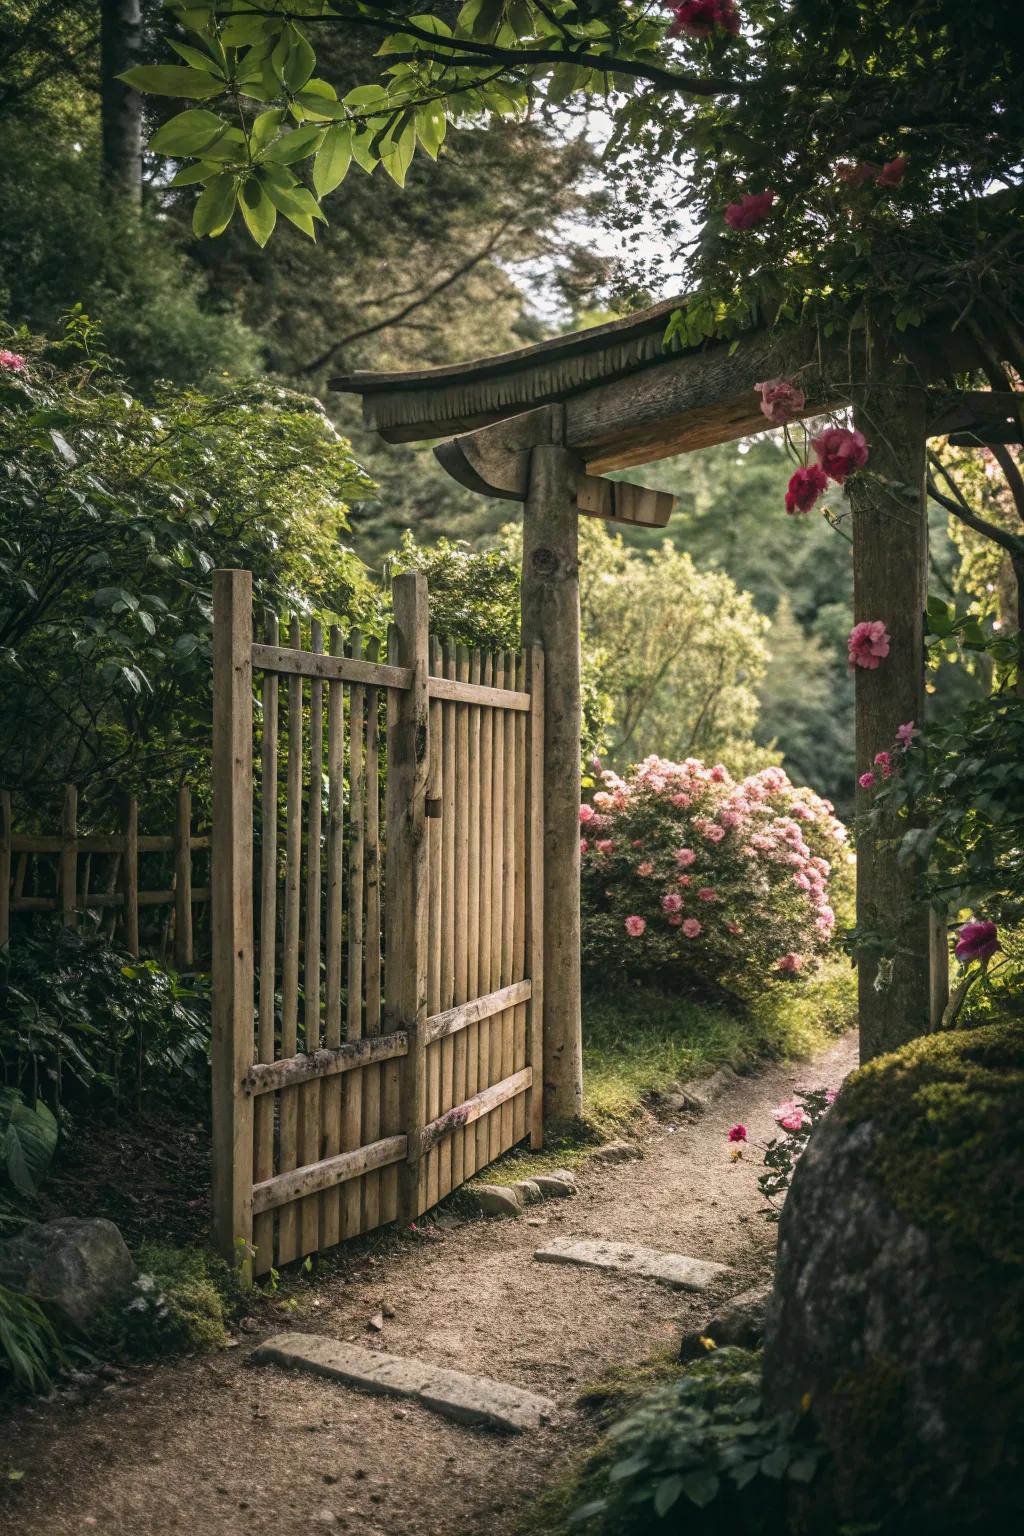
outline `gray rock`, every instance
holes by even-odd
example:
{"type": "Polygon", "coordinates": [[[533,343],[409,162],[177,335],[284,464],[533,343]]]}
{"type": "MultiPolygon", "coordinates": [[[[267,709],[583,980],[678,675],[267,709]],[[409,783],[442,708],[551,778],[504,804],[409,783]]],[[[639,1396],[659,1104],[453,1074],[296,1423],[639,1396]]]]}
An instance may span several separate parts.
{"type": "Polygon", "coordinates": [[[633,1143],[623,1140],[615,1140],[596,1148],[590,1155],[593,1161],[611,1163],[629,1161],[639,1159],[642,1155],[640,1149],[633,1143]]]}
{"type": "Polygon", "coordinates": [[[763,1340],[767,1307],[772,1285],[765,1283],[734,1296],[722,1305],[703,1328],[683,1335],[680,1348],[680,1359],[684,1361],[700,1358],[706,1352],[701,1338],[711,1338],[717,1347],[734,1346],[745,1348],[756,1348],[763,1340]]]}
{"type": "Polygon", "coordinates": [[[716,1099],[720,1096],[737,1081],[737,1074],[730,1066],[722,1066],[714,1071],[711,1075],[681,1086],[677,1097],[683,1101],[682,1107],[692,1112],[705,1113],[716,1099]]]}
{"type": "Polygon", "coordinates": [[[553,1173],[535,1175],[533,1180],[544,1198],[575,1196],[578,1192],[574,1175],[566,1171],[558,1171],[553,1173]]]}
{"type": "Polygon", "coordinates": [[[31,1222],[0,1246],[0,1284],[24,1292],[35,1299],[59,1329],[83,1331],[99,1310],[126,1297],[136,1276],[135,1264],[115,1223],[101,1218],[60,1218],[43,1224],[31,1222]]]}
{"type": "Polygon", "coordinates": [[[481,1210],[487,1215],[500,1216],[518,1216],[521,1212],[520,1201],[514,1189],[504,1186],[484,1184],[473,1187],[473,1193],[481,1210]]]}
{"type": "Polygon", "coordinates": [[[541,1202],[543,1197],[540,1187],[534,1179],[529,1178],[514,1182],[511,1187],[522,1205],[536,1204],[541,1202]]]}
{"type": "Polygon", "coordinates": [[[699,1291],[731,1273],[728,1267],[718,1263],[628,1243],[589,1239],[554,1238],[544,1248],[536,1250],[534,1257],[538,1262],[577,1265],[656,1281],[679,1290],[699,1291]]]}

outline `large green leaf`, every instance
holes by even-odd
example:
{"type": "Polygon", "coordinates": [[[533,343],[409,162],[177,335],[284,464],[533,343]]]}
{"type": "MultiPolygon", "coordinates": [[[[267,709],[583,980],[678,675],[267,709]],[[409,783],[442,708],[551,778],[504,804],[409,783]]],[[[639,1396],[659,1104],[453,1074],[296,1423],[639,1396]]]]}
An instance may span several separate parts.
{"type": "Polygon", "coordinates": [[[293,27],[288,32],[289,48],[282,72],[284,83],[290,92],[298,92],[309,80],[316,65],[316,57],[313,49],[303,34],[293,27]]]}
{"type": "Polygon", "coordinates": [[[149,148],[163,154],[176,156],[197,154],[210,145],[218,138],[225,128],[223,120],[215,114],[204,109],[192,108],[180,113],[161,126],[150,141],[149,148]]]}
{"type": "Polygon", "coordinates": [[[289,164],[313,154],[319,147],[325,131],[322,127],[314,126],[294,130],[284,135],[272,144],[266,152],[266,158],[278,164],[289,164]]]}
{"type": "Polygon", "coordinates": [[[313,185],[318,196],[322,197],[333,191],[344,179],[352,161],[352,129],[347,123],[335,123],[328,129],[314,161],[313,174],[313,185]]]}
{"type": "Polygon", "coordinates": [[[198,199],[193,214],[193,231],[198,236],[217,236],[228,226],[235,209],[237,197],[237,186],[234,176],[229,173],[221,173],[212,180],[198,199]]]}
{"type": "Polygon", "coordinates": [[[30,1198],[36,1194],[56,1149],[58,1134],[57,1122],[48,1107],[39,1100],[33,1105],[26,1104],[19,1090],[4,1087],[0,1092],[0,1131],[4,1164],[10,1181],[18,1192],[30,1198]]]}
{"type": "Polygon", "coordinates": [[[276,224],[277,210],[264,188],[256,177],[251,177],[244,185],[241,192],[240,202],[243,218],[253,238],[261,248],[265,246],[276,224]]]}
{"type": "Polygon", "coordinates": [[[222,93],[225,88],[223,81],[204,71],[188,66],[167,65],[163,66],[135,66],[117,77],[135,89],[144,93],[195,99],[205,99],[222,93]]]}

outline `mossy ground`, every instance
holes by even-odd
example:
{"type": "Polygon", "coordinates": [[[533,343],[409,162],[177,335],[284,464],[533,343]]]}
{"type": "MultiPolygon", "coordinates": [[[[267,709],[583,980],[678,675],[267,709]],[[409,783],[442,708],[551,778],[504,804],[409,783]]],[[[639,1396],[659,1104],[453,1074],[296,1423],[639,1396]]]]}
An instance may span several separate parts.
{"type": "Polygon", "coordinates": [[[727,1063],[741,1071],[766,1060],[795,1059],[808,1055],[856,1025],[856,990],[854,973],[846,962],[835,959],[808,981],[776,986],[749,1005],[711,1003],[647,987],[587,988],[584,997],[584,1114],[581,1121],[549,1136],[547,1146],[538,1154],[515,1150],[480,1176],[488,1182],[511,1182],[551,1168],[581,1166],[596,1143],[638,1130],[646,1119],[648,1100],[727,1063]]]}

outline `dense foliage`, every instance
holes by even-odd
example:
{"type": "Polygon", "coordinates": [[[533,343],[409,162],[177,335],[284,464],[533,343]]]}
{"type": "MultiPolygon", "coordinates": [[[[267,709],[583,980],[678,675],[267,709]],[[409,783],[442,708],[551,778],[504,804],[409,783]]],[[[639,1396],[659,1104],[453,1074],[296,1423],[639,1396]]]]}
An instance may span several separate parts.
{"type": "Polygon", "coordinates": [[[811,791],[794,787],[781,769],[772,766],[737,783],[720,764],[710,768],[693,758],[679,764],[649,757],[625,779],[606,771],[604,788],[581,808],[585,960],[593,968],[660,975],[710,989],[726,987],[742,995],[754,994],[775,979],[790,979],[813,969],[832,941],[836,918],[829,896],[844,889],[845,830],[828,805],[811,791]]]}

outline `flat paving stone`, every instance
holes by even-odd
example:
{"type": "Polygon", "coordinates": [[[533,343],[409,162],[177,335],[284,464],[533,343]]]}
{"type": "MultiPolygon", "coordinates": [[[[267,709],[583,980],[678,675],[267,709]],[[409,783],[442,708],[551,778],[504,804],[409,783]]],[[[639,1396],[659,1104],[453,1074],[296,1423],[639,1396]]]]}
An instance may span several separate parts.
{"type": "Polygon", "coordinates": [[[578,1265],[655,1280],[676,1289],[691,1291],[702,1291],[715,1281],[732,1273],[727,1265],[628,1243],[600,1240],[558,1238],[536,1251],[534,1257],[541,1262],[578,1265]]]}
{"type": "Polygon", "coordinates": [[[416,1401],[446,1417],[465,1423],[515,1432],[538,1427],[552,1417],[557,1407],[551,1400],[515,1386],[409,1358],[393,1356],[323,1336],[289,1332],[270,1337],[249,1356],[251,1364],[275,1365],[321,1376],[373,1395],[391,1396],[416,1401]]]}

